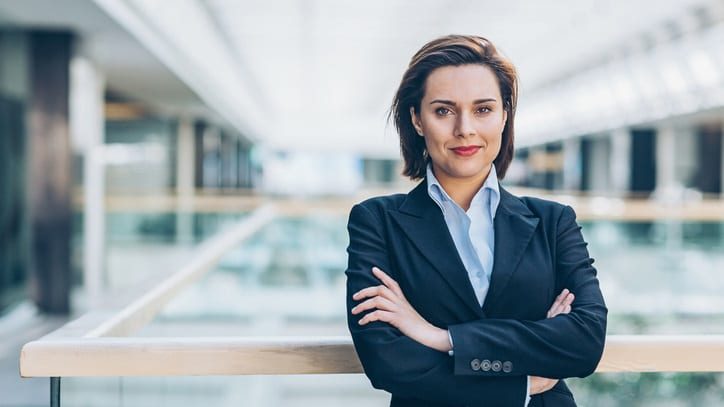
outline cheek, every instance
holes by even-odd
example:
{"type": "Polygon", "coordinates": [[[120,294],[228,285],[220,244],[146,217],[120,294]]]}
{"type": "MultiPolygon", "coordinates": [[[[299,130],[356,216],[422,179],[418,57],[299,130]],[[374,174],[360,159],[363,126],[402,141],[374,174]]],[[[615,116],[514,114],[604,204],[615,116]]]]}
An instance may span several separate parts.
{"type": "Polygon", "coordinates": [[[435,123],[429,125],[424,128],[425,142],[428,150],[440,149],[444,149],[447,142],[454,137],[449,136],[453,131],[449,129],[443,124],[439,123],[435,123]]]}
{"type": "Polygon", "coordinates": [[[502,133],[497,125],[491,125],[481,129],[480,135],[481,133],[490,145],[501,144],[502,138],[502,133]]]}

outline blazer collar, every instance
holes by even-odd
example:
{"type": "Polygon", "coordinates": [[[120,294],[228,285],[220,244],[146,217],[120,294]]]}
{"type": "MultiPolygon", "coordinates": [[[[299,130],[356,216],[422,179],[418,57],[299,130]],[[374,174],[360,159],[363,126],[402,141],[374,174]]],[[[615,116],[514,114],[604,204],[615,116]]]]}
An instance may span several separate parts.
{"type": "Polygon", "coordinates": [[[489,314],[493,311],[496,304],[501,297],[511,277],[516,271],[525,251],[533,236],[540,219],[533,214],[524,202],[501,187],[501,200],[499,209],[494,220],[494,231],[495,241],[493,270],[489,288],[483,307],[484,311],[489,314]]]}
{"type": "MultiPolygon", "coordinates": [[[[399,211],[417,217],[423,217],[430,216],[428,212],[440,209],[429,196],[427,192],[427,179],[423,179],[417,186],[407,194],[406,198],[399,207],[399,211]]],[[[500,185],[498,187],[500,194],[500,202],[498,208],[510,214],[517,214],[527,217],[534,215],[521,199],[512,194],[500,185]]]]}
{"type": "Polygon", "coordinates": [[[427,193],[427,182],[423,179],[406,197],[396,212],[392,211],[392,215],[406,235],[449,284],[453,290],[479,317],[483,317],[491,311],[517,267],[539,221],[523,202],[499,185],[500,203],[494,221],[495,249],[493,271],[489,288],[483,307],[479,306],[466,271],[447,228],[442,212],[427,193]]]}

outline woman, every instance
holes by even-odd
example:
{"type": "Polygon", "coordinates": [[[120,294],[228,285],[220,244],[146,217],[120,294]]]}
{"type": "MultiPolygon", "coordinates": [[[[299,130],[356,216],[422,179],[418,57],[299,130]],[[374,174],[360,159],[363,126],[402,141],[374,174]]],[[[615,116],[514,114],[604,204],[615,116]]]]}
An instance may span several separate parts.
{"type": "Polygon", "coordinates": [[[575,406],[574,399],[562,379],[573,376],[584,377],[594,372],[604,347],[607,311],[594,270],[572,208],[554,202],[512,195],[499,185],[512,159],[518,79],[514,67],[488,40],[475,36],[445,36],[426,44],[412,59],[394,99],[391,111],[400,136],[405,176],[424,180],[409,193],[372,198],[354,206],[350,212],[347,281],[348,324],[357,353],[372,386],[392,393],[391,406],[575,406]]]}

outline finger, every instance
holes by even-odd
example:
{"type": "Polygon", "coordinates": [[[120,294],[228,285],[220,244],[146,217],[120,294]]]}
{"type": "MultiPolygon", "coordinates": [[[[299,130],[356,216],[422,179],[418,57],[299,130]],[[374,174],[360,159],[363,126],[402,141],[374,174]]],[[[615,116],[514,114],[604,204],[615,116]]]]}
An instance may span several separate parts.
{"type": "Polygon", "coordinates": [[[353,299],[359,301],[365,298],[378,296],[382,296],[394,301],[395,296],[390,289],[383,285],[368,287],[359,291],[352,296],[353,299]]]}
{"type": "Polygon", "coordinates": [[[372,298],[371,298],[352,308],[351,313],[355,315],[367,310],[372,309],[379,309],[389,311],[395,311],[395,304],[383,297],[377,296],[372,298]]]}
{"type": "Polygon", "coordinates": [[[564,289],[561,293],[557,298],[555,303],[553,304],[549,313],[549,318],[551,318],[562,313],[566,307],[572,304],[575,298],[574,294],[569,291],[568,289],[564,289]]]}
{"type": "Polygon", "coordinates": [[[392,321],[393,313],[386,311],[378,310],[367,314],[359,320],[359,325],[364,325],[370,322],[377,321],[388,322],[392,321]]]}
{"type": "Polygon", "coordinates": [[[383,282],[383,284],[392,290],[396,294],[401,297],[405,297],[404,296],[398,283],[382,270],[377,267],[373,267],[372,270],[374,275],[383,282]]]}
{"type": "Polygon", "coordinates": [[[560,314],[564,309],[565,305],[560,303],[559,303],[555,305],[555,306],[549,313],[550,316],[548,317],[550,318],[554,317],[560,314]]]}
{"type": "Polygon", "coordinates": [[[548,312],[548,318],[551,318],[557,315],[561,312],[563,306],[563,302],[556,301],[548,312]]]}
{"type": "Polygon", "coordinates": [[[562,305],[564,307],[570,307],[573,303],[575,299],[575,295],[572,293],[570,293],[563,302],[562,305]]]}
{"type": "Polygon", "coordinates": [[[551,319],[553,311],[555,310],[556,304],[555,302],[547,312],[546,317],[551,319]]]}
{"type": "Polygon", "coordinates": [[[380,286],[370,286],[372,287],[367,287],[355,293],[352,297],[354,300],[358,300],[358,301],[368,297],[373,297],[378,295],[380,286]]]}
{"type": "Polygon", "coordinates": [[[564,310],[568,309],[570,313],[571,306],[575,298],[573,294],[571,292],[558,306],[558,308],[556,314],[567,313],[569,313],[564,310]]]}
{"type": "Polygon", "coordinates": [[[569,293],[569,289],[563,289],[561,293],[556,297],[547,314],[549,318],[556,315],[560,310],[562,304],[569,293]]]}

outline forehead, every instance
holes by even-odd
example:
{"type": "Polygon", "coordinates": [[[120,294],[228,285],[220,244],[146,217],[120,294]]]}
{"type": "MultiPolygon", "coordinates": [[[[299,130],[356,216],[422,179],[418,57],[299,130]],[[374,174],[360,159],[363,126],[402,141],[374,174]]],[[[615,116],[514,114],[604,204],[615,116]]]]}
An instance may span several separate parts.
{"type": "Polygon", "coordinates": [[[474,64],[469,64],[458,66],[447,66],[438,68],[432,71],[425,82],[425,90],[424,99],[441,99],[459,102],[471,102],[478,99],[493,98],[499,101],[501,97],[497,79],[492,69],[486,65],[474,64]]]}

